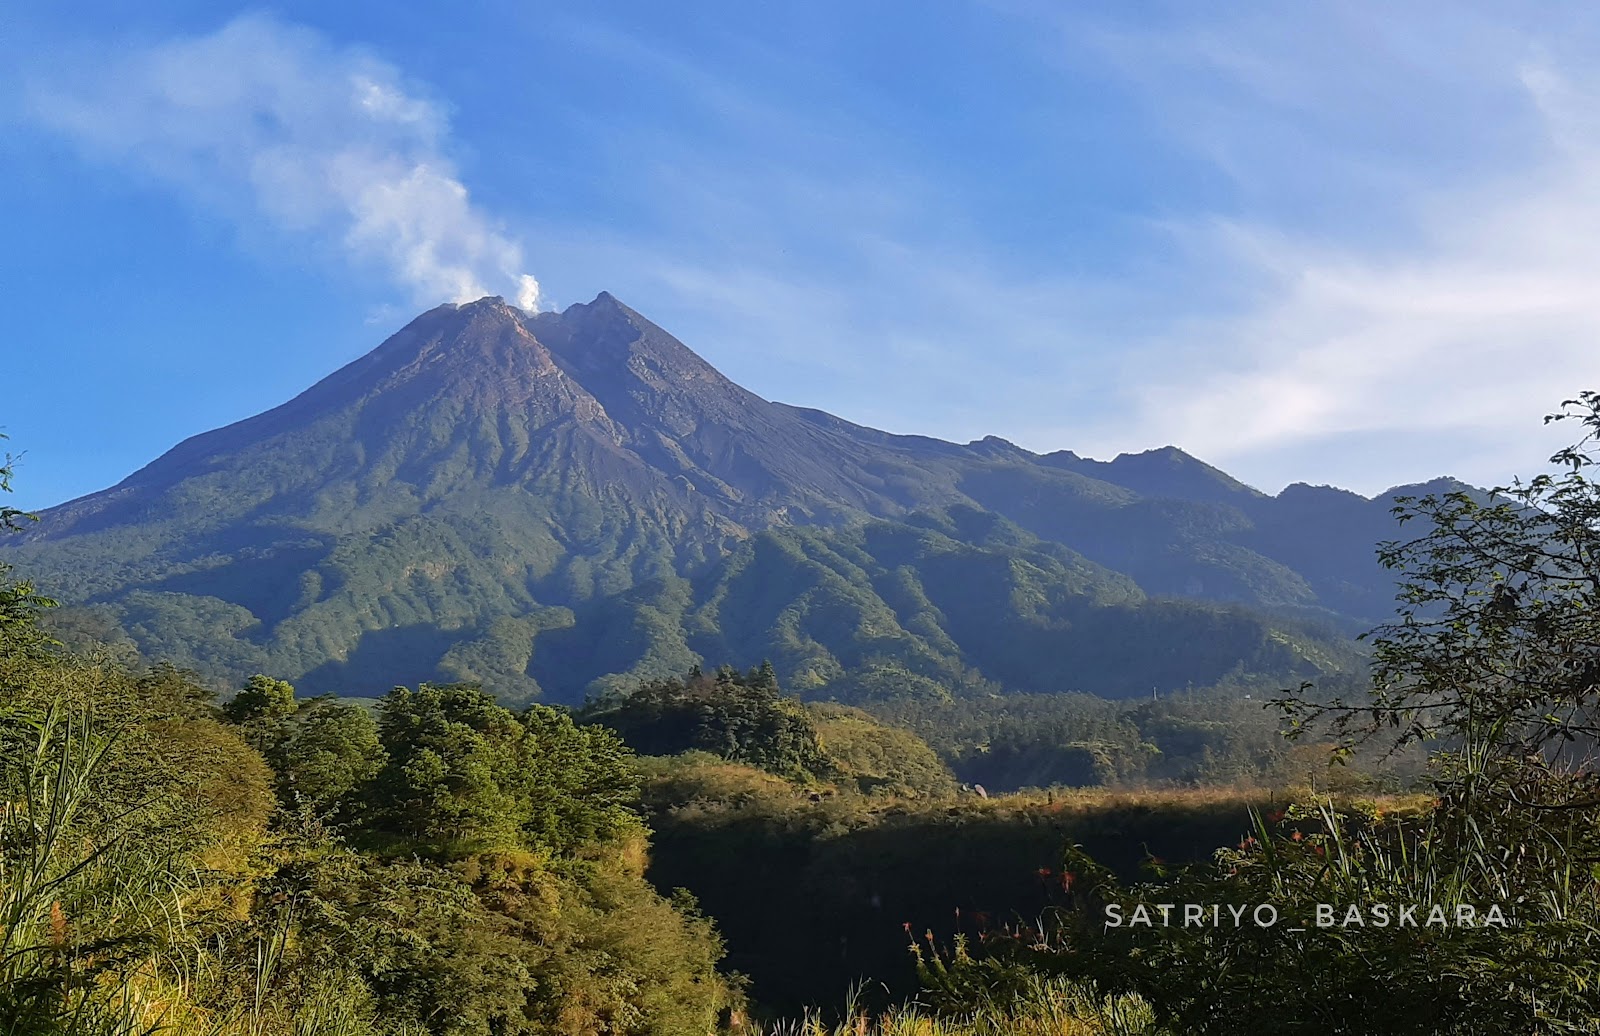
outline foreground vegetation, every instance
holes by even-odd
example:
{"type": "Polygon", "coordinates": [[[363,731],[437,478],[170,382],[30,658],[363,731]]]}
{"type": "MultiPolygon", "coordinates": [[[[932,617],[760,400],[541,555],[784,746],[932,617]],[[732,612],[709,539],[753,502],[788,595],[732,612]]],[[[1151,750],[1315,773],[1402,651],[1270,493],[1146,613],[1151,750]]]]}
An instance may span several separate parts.
{"type": "Polygon", "coordinates": [[[7,695],[0,726],[5,763],[4,870],[0,872],[0,1032],[347,1033],[707,1033],[740,996],[715,970],[721,943],[689,902],[663,899],[643,879],[645,832],[627,806],[634,778],[613,738],[550,713],[512,714],[473,689],[425,687],[386,698],[375,721],[364,708],[283,698],[224,723],[185,675],[167,669],[139,678],[79,660],[20,661],[13,650],[2,661],[7,695]]]}
{"type": "Polygon", "coordinates": [[[1103,995],[1091,984],[1056,978],[1032,977],[1021,986],[974,1009],[957,1013],[931,1011],[915,1007],[895,1008],[876,1014],[860,1009],[854,1001],[848,1003],[839,1020],[831,1023],[816,1015],[756,1031],[762,1036],[1172,1036],[1156,1026],[1150,1006],[1135,995],[1103,995]]]}

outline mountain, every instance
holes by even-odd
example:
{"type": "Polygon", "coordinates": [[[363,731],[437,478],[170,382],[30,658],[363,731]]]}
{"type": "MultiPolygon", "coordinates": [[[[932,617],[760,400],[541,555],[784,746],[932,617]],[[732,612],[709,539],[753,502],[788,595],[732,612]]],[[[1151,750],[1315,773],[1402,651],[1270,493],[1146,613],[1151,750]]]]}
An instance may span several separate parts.
{"type": "Polygon", "coordinates": [[[772,658],[789,684],[823,692],[966,686],[1129,693],[1249,672],[1304,676],[1349,664],[1348,632],[1390,612],[1394,588],[1372,559],[1373,543],[1396,532],[1385,501],[1300,485],[1271,498],[1172,447],[1100,462],[1065,451],[1040,456],[993,437],[964,445],[866,428],[822,412],[767,401],[734,384],[676,339],[608,294],[562,312],[528,314],[493,298],[427,311],[375,349],[278,408],[185,441],[114,487],[48,510],[10,560],[75,607],[66,620],[124,631],[146,656],[177,660],[226,685],[259,671],[291,679],[309,691],[381,692],[393,683],[442,678],[479,680],[507,697],[579,699],[585,692],[706,663],[772,658]]]}

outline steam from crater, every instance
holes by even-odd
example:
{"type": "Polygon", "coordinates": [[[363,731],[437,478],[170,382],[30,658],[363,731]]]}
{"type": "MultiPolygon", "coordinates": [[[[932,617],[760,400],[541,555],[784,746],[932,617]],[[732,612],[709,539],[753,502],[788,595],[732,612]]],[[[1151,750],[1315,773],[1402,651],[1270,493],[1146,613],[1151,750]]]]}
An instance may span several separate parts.
{"type": "Polygon", "coordinates": [[[539,308],[539,282],[525,270],[522,245],[474,204],[449,155],[449,128],[442,107],[405,82],[397,69],[359,50],[337,48],[317,32],[262,16],[245,16],[208,35],[174,39],[50,75],[32,84],[30,110],[37,121],[71,139],[93,157],[137,168],[246,226],[265,218],[275,227],[389,275],[420,306],[503,294],[528,311],[539,308]]]}

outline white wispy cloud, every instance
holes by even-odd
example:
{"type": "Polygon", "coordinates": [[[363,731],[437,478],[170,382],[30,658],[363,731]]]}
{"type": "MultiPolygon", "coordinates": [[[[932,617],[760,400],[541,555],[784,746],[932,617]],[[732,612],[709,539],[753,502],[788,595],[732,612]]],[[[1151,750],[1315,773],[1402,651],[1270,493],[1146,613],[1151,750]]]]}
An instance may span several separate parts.
{"type": "Polygon", "coordinates": [[[1249,202],[1294,183],[1315,199],[1311,178],[1324,173],[1328,212],[1319,220],[1270,210],[1193,217],[1180,233],[1204,264],[1198,283],[1247,286],[1250,300],[1227,315],[1198,321],[1175,313],[1171,328],[1145,343],[1129,372],[1137,425],[1148,438],[1175,442],[1271,488],[1309,476],[1371,491],[1445,471],[1482,482],[1500,482],[1536,467],[1569,430],[1546,431],[1538,419],[1579,390],[1600,385],[1600,122],[1600,89],[1582,64],[1558,53],[1558,32],[1541,35],[1469,14],[1462,19],[1438,68],[1419,68],[1417,52],[1438,22],[1343,8],[1343,32],[1371,45],[1354,61],[1311,31],[1284,47],[1248,30],[1195,42],[1118,40],[1122,59],[1158,83],[1151,97],[1202,97],[1183,107],[1184,134],[1203,143],[1217,165],[1234,171],[1249,202]],[[1401,118],[1383,132],[1351,126],[1397,119],[1385,106],[1437,113],[1435,123],[1401,118]],[[1152,52],[1187,61],[1186,75],[1165,79],[1150,70],[1152,52]],[[1391,134],[1392,148],[1348,148],[1353,133],[1391,134]],[[1203,97],[1228,91],[1227,119],[1208,115],[1203,97]],[[1373,173],[1365,186],[1339,174],[1354,160],[1373,173]],[[1471,104],[1451,92],[1466,81],[1471,104]]]}
{"type": "Polygon", "coordinates": [[[35,121],[64,135],[95,157],[137,168],[244,223],[265,218],[287,232],[309,236],[387,274],[421,306],[502,293],[527,309],[538,308],[539,283],[525,271],[522,245],[473,203],[449,155],[449,128],[444,109],[405,82],[396,68],[360,50],[340,48],[313,31],[263,16],[244,16],[208,35],[180,38],[105,55],[36,75],[30,85],[29,112],[35,121]]]}

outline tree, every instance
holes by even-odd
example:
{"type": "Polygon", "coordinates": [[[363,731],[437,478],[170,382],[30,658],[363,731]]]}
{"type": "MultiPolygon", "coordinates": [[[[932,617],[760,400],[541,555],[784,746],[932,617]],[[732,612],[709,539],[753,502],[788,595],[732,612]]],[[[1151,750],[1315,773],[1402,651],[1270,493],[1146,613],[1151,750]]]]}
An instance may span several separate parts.
{"type": "Polygon", "coordinates": [[[422,684],[415,691],[397,686],[380,704],[379,734],[389,759],[376,781],[377,808],[387,827],[410,838],[468,849],[495,849],[515,846],[529,807],[516,786],[525,771],[524,731],[512,714],[475,686],[422,684]]]}
{"type": "Polygon", "coordinates": [[[294,714],[298,707],[293,686],[287,682],[258,674],[250,678],[243,689],[223,707],[224,714],[233,722],[243,723],[284,719],[294,714]]]}
{"type": "Polygon", "coordinates": [[[1464,491],[1397,500],[1396,517],[1425,527],[1422,536],[1381,545],[1380,560],[1399,574],[1398,617],[1370,633],[1376,660],[1371,692],[1366,701],[1314,704],[1302,699],[1287,703],[1300,723],[1331,716],[1348,745],[1385,734],[1398,746],[1422,741],[1443,751],[1438,778],[1446,807],[1468,811],[1479,824],[1493,820],[1511,846],[1550,841],[1554,828],[1574,831],[1560,847],[1574,865],[1600,862],[1600,560],[1600,485],[1590,477],[1600,456],[1600,392],[1583,392],[1545,422],[1576,421],[1583,434],[1549,459],[1554,471],[1483,493],[1464,491]]]}
{"type": "Polygon", "coordinates": [[[644,682],[631,694],[596,702],[582,713],[583,719],[615,729],[629,746],[644,754],[663,755],[695,750],[705,751],[800,781],[831,775],[832,768],[819,743],[815,725],[801,704],[782,695],[770,664],[742,673],[727,665],[708,676],[693,670],[687,677],[644,682]]]}
{"type": "Polygon", "coordinates": [[[532,747],[532,763],[529,773],[532,807],[524,826],[525,835],[536,844],[557,847],[570,847],[604,839],[637,827],[636,807],[641,783],[632,765],[633,754],[612,731],[600,726],[576,724],[568,713],[535,703],[519,715],[532,747]]]}
{"type": "Polygon", "coordinates": [[[135,684],[137,694],[151,718],[197,719],[214,717],[216,711],[214,694],[204,686],[199,675],[193,671],[184,669],[162,660],[137,678],[135,684]]]}
{"type": "Polygon", "coordinates": [[[375,808],[389,830],[432,845],[447,855],[513,848],[545,848],[562,852],[638,825],[630,806],[637,795],[637,782],[622,744],[607,731],[576,726],[569,718],[548,707],[535,706],[518,715],[475,686],[422,684],[414,691],[398,686],[380,704],[379,733],[388,758],[374,784],[375,808]]]}
{"type": "MultiPolygon", "coordinates": [[[[10,581],[12,566],[0,561],[0,654],[39,649],[50,642],[40,631],[35,620],[39,609],[54,607],[56,602],[38,593],[31,581],[10,581]]],[[[20,532],[27,521],[37,521],[37,517],[10,506],[0,504],[0,533],[20,532]]],[[[0,459],[0,492],[11,492],[11,480],[14,476],[13,457],[5,453],[0,459]]],[[[1,432],[0,440],[7,437],[1,432]]]]}
{"type": "Polygon", "coordinates": [[[288,805],[307,803],[324,810],[352,803],[380,771],[386,758],[373,713],[361,705],[321,696],[302,703],[296,713],[282,724],[282,736],[265,753],[277,776],[279,797],[288,805]]]}
{"type": "Polygon", "coordinates": [[[321,811],[353,805],[355,797],[379,772],[386,757],[374,717],[369,709],[326,695],[301,701],[290,683],[257,674],[221,709],[225,717],[239,726],[243,738],[261,753],[275,771],[278,796],[287,807],[310,805],[321,811]]]}
{"type": "MultiPolygon", "coordinates": [[[[16,508],[0,504],[0,530],[9,531],[20,531],[23,521],[37,521],[36,516],[24,512],[16,508]]],[[[12,492],[11,480],[14,476],[14,458],[8,453],[0,457],[0,492],[12,492]]],[[[8,438],[4,433],[0,433],[0,441],[8,438]]]]}

